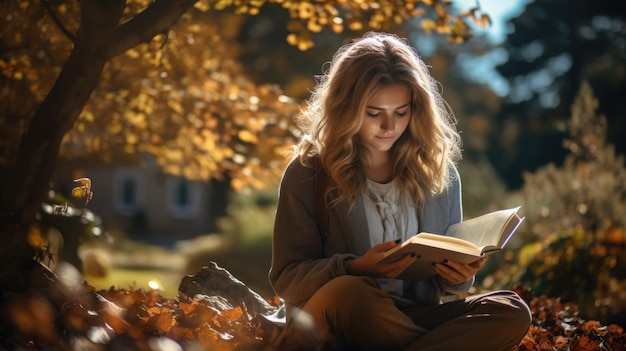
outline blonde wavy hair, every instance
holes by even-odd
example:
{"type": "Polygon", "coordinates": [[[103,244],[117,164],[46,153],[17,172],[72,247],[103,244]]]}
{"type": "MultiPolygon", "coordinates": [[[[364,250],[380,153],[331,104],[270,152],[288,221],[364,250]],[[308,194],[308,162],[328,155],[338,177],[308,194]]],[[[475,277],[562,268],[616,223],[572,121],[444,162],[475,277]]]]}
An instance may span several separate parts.
{"type": "Polygon", "coordinates": [[[360,154],[364,149],[358,133],[363,122],[366,105],[379,88],[392,84],[405,84],[412,93],[410,124],[391,149],[393,164],[393,175],[404,193],[415,200],[416,206],[421,207],[427,196],[443,192],[451,176],[451,164],[455,164],[461,157],[461,140],[457,131],[454,117],[438,90],[438,83],[431,77],[425,64],[407,41],[392,34],[377,32],[370,32],[339,49],[322,76],[317,77],[317,84],[299,116],[299,125],[304,134],[293,150],[303,164],[312,166],[312,159],[317,157],[331,179],[332,185],[325,195],[335,190],[338,194],[329,205],[333,206],[346,198],[352,207],[356,202],[357,196],[366,187],[366,180],[360,161],[360,154]]]}

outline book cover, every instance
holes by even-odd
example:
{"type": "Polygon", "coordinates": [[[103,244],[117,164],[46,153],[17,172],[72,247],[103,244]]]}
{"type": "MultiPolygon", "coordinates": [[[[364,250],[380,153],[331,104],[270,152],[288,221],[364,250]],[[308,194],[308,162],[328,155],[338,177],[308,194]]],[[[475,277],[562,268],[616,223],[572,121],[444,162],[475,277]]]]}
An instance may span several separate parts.
{"type": "Polygon", "coordinates": [[[473,262],[482,257],[501,250],[525,219],[517,214],[520,206],[514,208],[494,211],[475,218],[452,225],[444,234],[428,233],[419,233],[392,249],[387,251],[379,263],[391,262],[413,252],[417,257],[416,262],[400,274],[396,279],[412,280],[416,281],[424,279],[435,274],[433,263],[440,263],[446,260],[451,260],[466,264],[473,262]]]}

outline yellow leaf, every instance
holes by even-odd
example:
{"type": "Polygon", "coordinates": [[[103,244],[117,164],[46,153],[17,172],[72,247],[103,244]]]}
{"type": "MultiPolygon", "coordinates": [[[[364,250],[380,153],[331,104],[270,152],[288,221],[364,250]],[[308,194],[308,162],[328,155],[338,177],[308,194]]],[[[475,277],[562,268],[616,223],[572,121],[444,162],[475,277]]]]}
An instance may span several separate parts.
{"type": "Polygon", "coordinates": [[[205,12],[209,10],[210,8],[208,3],[204,3],[199,1],[194,3],[194,8],[195,8],[203,12],[205,12]]]}
{"type": "Polygon", "coordinates": [[[363,28],[363,24],[360,20],[356,19],[353,19],[349,21],[349,26],[350,30],[357,31],[362,29],[363,28]]]}
{"type": "Polygon", "coordinates": [[[426,11],[424,9],[418,8],[416,8],[409,11],[410,16],[415,17],[420,17],[424,15],[425,15],[426,11]]]}
{"type": "Polygon", "coordinates": [[[246,14],[248,11],[248,7],[245,5],[243,5],[239,7],[236,7],[235,12],[237,14],[246,14]]]}
{"type": "Polygon", "coordinates": [[[295,33],[291,33],[287,36],[286,40],[290,45],[295,46],[298,44],[298,39],[296,34],[295,33]]]}
{"type": "Polygon", "coordinates": [[[91,180],[88,178],[79,178],[74,180],[74,183],[78,183],[82,186],[89,188],[87,189],[91,188],[91,180]]]}
{"type": "Polygon", "coordinates": [[[42,248],[47,242],[47,241],[44,236],[39,227],[33,226],[31,226],[27,235],[27,240],[30,245],[35,248],[42,248]]]}
{"type": "Polygon", "coordinates": [[[426,19],[421,21],[421,25],[425,32],[429,34],[437,27],[436,23],[432,20],[430,19],[426,19]]]}
{"type": "Polygon", "coordinates": [[[299,4],[298,13],[299,18],[303,19],[307,19],[312,17],[315,13],[315,9],[314,5],[308,2],[303,2],[299,4]]]}
{"type": "Polygon", "coordinates": [[[86,193],[86,188],[84,187],[76,187],[72,189],[72,197],[78,198],[82,198],[85,197],[86,193]]]}
{"type": "Polygon", "coordinates": [[[128,56],[134,59],[138,58],[140,56],[139,51],[138,51],[135,49],[130,49],[125,52],[127,56],[128,56]]]}
{"type": "Polygon", "coordinates": [[[314,46],[314,44],[312,40],[311,39],[301,38],[300,38],[297,45],[298,49],[302,51],[306,51],[314,46]]]}
{"type": "Polygon", "coordinates": [[[318,33],[322,31],[323,27],[316,22],[316,21],[311,20],[307,22],[307,29],[312,32],[314,33],[318,33]]]}
{"type": "Polygon", "coordinates": [[[138,143],[139,142],[139,138],[136,134],[132,133],[128,132],[130,133],[125,134],[125,139],[127,144],[133,145],[138,143]]]}
{"type": "Polygon", "coordinates": [[[439,18],[445,18],[449,15],[448,14],[444,7],[438,4],[438,5],[435,6],[436,16],[439,18]]]}
{"type": "Polygon", "coordinates": [[[339,34],[337,33],[342,33],[344,28],[343,25],[344,24],[336,23],[332,23],[331,26],[331,28],[333,32],[339,34]]]}
{"type": "Polygon", "coordinates": [[[94,114],[92,112],[88,111],[87,111],[82,114],[81,113],[81,118],[86,121],[89,122],[93,122],[94,120],[94,114]]]}
{"type": "Polygon", "coordinates": [[[110,134],[120,134],[123,129],[123,127],[121,123],[118,122],[120,121],[113,121],[106,127],[110,134]]]}
{"type": "Polygon", "coordinates": [[[252,143],[258,143],[259,141],[258,137],[252,133],[246,130],[243,130],[238,133],[238,136],[242,141],[252,143]]]}
{"type": "Polygon", "coordinates": [[[167,104],[171,109],[180,114],[183,112],[183,108],[179,101],[168,100],[167,104]]]}
{"type": "Polygon", "coordinates": [[[72,197],[79,198],[85,198],[85,204],[86,206],[93,196],[93,192],[91,190],[91,180],[88,178],[81,178],[73,180],[74,182],[80,184],[80,187],[76,187],[72,189],[72,197]]]}

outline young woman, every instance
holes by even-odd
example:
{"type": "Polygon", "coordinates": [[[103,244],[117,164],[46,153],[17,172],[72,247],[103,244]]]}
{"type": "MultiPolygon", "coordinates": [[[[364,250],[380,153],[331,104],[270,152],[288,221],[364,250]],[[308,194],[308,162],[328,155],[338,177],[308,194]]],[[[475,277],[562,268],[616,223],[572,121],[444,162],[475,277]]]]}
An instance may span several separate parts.
{"type": "Polygon", "coordinates": [[[408,255],[392,263],[377,264],[384,252],[420,231],[443,233],[448,226],[462,220],[461,186],[455,163],[460,157],[460,138],[451,115],[425,65],[407,41],[390,34],[372,32],[339,49],[318,84],[300,117],[304,134],[295,149],[295,155],[285,170],[280,187],[273,239],[273,258],[269,278],[276,293],[285,301],[288,319],[280,349],[435,350],[511,350],[526,333],[531,321],[530,310],[513,291],[498,291],[445,303],[440,302],[443,295],[467,293],[484,261],[480,260],[466,265],[449,260],[435,265],[436,276],[420,281],[403,281],[394,278],[417,258],[408,255]],[[316,210],[316,192],[321,193],[329,209],[327,218],[319,220],[326,213],[316,210]]]}

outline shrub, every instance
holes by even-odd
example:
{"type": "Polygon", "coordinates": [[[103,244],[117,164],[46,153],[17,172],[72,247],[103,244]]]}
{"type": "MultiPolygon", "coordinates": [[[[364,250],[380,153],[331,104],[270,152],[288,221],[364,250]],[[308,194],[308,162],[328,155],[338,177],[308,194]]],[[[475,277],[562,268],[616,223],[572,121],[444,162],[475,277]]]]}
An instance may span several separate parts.
{"type": "Polygon", "coordinates": [[[530,286],[536,295],[559,296],[564,300],[576,303],[587,317],[600,319],[605,321],[623,317],[626,312],[626,233],[626,170],[623,156],[616,154],[612,146],[606,144],[606,119],[596,113],[597,103],[588,84],[583,83],[573,107],[569,128],[570,138],[563,143],[569,152],[561,166],[550,164],[524,176],[525,181],[521,193],[524,203],[524,213],[527,219],[525,231],[520,232],[526,244],[515,253],[510,252],[497,257],[493,264],[504,267],[497,269],[482,281],[485,286],[503,286],[520,283],[530,286]]]}

